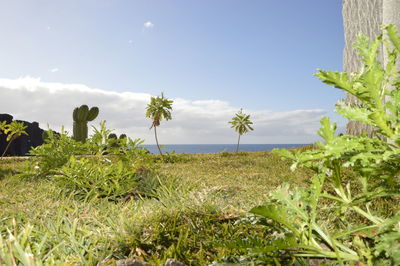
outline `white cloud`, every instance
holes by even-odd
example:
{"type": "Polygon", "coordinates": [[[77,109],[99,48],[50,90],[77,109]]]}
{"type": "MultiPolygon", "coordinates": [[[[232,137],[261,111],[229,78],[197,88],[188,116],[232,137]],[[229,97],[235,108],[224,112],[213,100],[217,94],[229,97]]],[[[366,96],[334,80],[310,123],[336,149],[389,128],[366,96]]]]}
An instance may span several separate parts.
{"type": "MultiPolygon", "coordinates": [[[[39,122],[42,128],[47,128],[47,123],[52,129],[59,130],[62,124],[71,133],[72,117],[72,109],[83,104],[100,107],[100,113],[97,119],[89,124],[97,127],[101,120],[106,120],[109,128],[114,129],[117,134],[124,133],[133,138],[143,138],[147,144],[154,143],[154,134],[149,129],[151,122],[145,115],[145,109],[152,95],[144,93],[122,92],[115,92],[92,88],[79,84],[67,84],[43,82],[38,78],[24,77],[16,79],[0,79],[0,100],[1,112],[12,114],[15,119],[39,122]]],[[[173,119],[169,121],[161,121],[161,125],[158,130],[160,143],[165,144],[191,144],[236,143],[237,134],[230,127],[228,122],[240,108],[232,106],[227,102],[219,100],[212,100],[192,101],[175,97],[173,105],[173,119]]],[[[310,110],[295,110],[284,112],[275,112],[267,110],[243,110],[251,115],[255,130],[242,137],[241,143],[310,143],[319,139],[315,133],[319,127],[319,119],[327,112],[317,109],[310,110]]]]}
{"type": "Polygon", "coordinates": [[[59,68],[55,67],[57,68],[54,68],[50,70],[49,71],[53,73],[60,71],[59,70],[59,68]]]}
{"type": "Polygon", "coordinates": [[[148,21],[144,23],[144,27],[147,28],[153,28],[154,26],[154,24],[150,21],[148,21]]]}

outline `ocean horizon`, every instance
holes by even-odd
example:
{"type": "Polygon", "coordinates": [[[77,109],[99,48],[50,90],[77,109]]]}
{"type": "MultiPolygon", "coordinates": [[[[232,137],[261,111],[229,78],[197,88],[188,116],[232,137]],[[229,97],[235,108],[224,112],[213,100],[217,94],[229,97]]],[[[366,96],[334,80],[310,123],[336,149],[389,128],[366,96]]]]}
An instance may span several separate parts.
{"type": "MultiPolygon", "coordinates": [[[[170,153],[174,152],[178,154],[179,153],[186,153],[190,154],[199,153],[208,153],[231,152],[235,152],[237,144],[168,144],[166,145],[160,145],[162,152],[166,152],[170,153]]],[[[277,148],[285,149],[301,147],[302,146],[309,145],[311,144],[240,144],[239,151],[249,152],[264,151],[268,151],[277,148]]],[[[141,145],[152,153],[157,155],[159,152],[156,144],[148,144],[146,145],[141,145]]]]}

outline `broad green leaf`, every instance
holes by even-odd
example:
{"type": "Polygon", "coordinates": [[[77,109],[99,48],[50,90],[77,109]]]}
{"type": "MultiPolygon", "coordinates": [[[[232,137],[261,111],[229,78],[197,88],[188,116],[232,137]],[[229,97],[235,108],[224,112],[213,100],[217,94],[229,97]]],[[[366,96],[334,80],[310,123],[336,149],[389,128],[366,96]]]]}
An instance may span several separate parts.
{"type": "Polygon", "coordinates": [[[294,233],[297,233],[297,229],[293,224],[293,216],[289,215],[288,213],[288,209],[281,205],[275,204],[270,204],[268,205],[260,206],[252,208],[249,213],[251,213],[265,217],[273,220],[283,225],[294,233]]]}
{"type": "Polygon", "coordinates": [[[317,77],[323,82],[336,88],[342,89],[351,94],[354,94],[355,92],[353,89],[353,81],[350,80],[349,76],[346,72],[342,72],[324,71],[319,69],[317,74],[316,72],[315,76],[317,77]]]}
{"type": "Polygon", "coordinates": [[[318,131],[318,134],[324,139],[326,143],[331,143],[335,137],[336,125],[336,123],[331,124],[330,121],[330,119],[326,117],[325,117],[321,119],[321,127],[318,131]]]}
{"type": "Polygon", "coordinates": [[[290,151],[286,149],[273,149],[272,152],[273,153],[280,156],[285,158],[287,159],[296,160],[296,158],[294,154],[290,151]]]}
{"type": "Polygon", "coordinates": [[[400,38],[398,34],[397,28],[395,25],[391,24],[388,25],[383,28],[385,29],[390,40],[393,45],[399,54],[400,52],[400,38]]]}
{"type": "Polygon", "coordinates": [[[370,116],[372,112],[366,108],[360,107],[350,106],[343,101],[339,101],[336,105],[335,108],[335,112],[341,115],[346,118],[347,118],[351,120],[358,121],[365,123],[365,124],[374,125],[374,124],[369,118],[369,114],[370,116]]]}

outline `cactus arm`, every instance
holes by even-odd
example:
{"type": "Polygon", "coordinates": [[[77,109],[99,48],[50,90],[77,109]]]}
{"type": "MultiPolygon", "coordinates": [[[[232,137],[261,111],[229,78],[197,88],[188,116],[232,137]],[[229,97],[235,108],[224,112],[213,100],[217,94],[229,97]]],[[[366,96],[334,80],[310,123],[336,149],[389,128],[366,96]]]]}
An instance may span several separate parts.
{"type": "Polygon", "coordinates": [[[92,107],[89,111],[87,117],[87,119],[88,121],[92,121],[97,117],[99,112],[99,108],[97,107],[92,107]]]}
{"type": "Polygon", "coordinates": [[[78,120],[78,112],[79,108],[77,107],[76,107],[73,112],[73,120],[76,121],[78,120]]]}

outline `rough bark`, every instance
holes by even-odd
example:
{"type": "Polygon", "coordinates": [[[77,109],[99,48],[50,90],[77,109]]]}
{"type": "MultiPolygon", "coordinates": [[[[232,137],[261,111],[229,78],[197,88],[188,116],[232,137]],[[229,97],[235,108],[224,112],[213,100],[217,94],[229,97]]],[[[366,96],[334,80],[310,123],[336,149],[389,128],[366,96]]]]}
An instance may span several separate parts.
{"type": "MultiPolygon", "coordinates": [[[[358,71],[360,67],[360,63],[359,58],[352,46],[356,39],[357,34],[362,33],[371,39],[375,39],[378,35],[382,33],[381,26],[383,25],[394,24],[400,26],[400,0],[343,0],[343,11],[342,9],[343,18],[345,41],[345,45],[343,57],[343,70],[349,73],[358,71]]],[[[369,137],[374,135],[372,127],[355,121],[349,121],[346,128],[347,134],[356,135],[360,135],[364,130],[369,137]]],[[[383,46],[382,46],[379,60],[385,64],[387,56],[386,52],[383,46]]],[[[346,101],[355,104],[360,103],[353,95],[346,95],[346,101]]]]}
{"type": "MultiPolygon", "coordinates": [[[[342,12],[344,29],[345,45],[343,57],[343,70],[349,73],[359,71],[360,67],[360,60],[352,44],[356,41],[357,34],[362,33],[366,35],[371,39],[376,38],[381,32],[380,27],[382,23],[382,5],[384,0],[343,0],[343,8],[342,12]]],[[[360,135],[363,131],[367,132],[367,135],[372,136],[373,134],[373,128],[360,122],[354,121],[349,121],[346,128],[347,134],[356,135],[360,135]]],[[[358,104],[359,102],[357,98],[347,93],[346,98],[346,102],[349,102],[353,104],[358,104]]],[[[383,55],[381,52],[380,56],[380,60],[383,60],[383,55]]]]}

